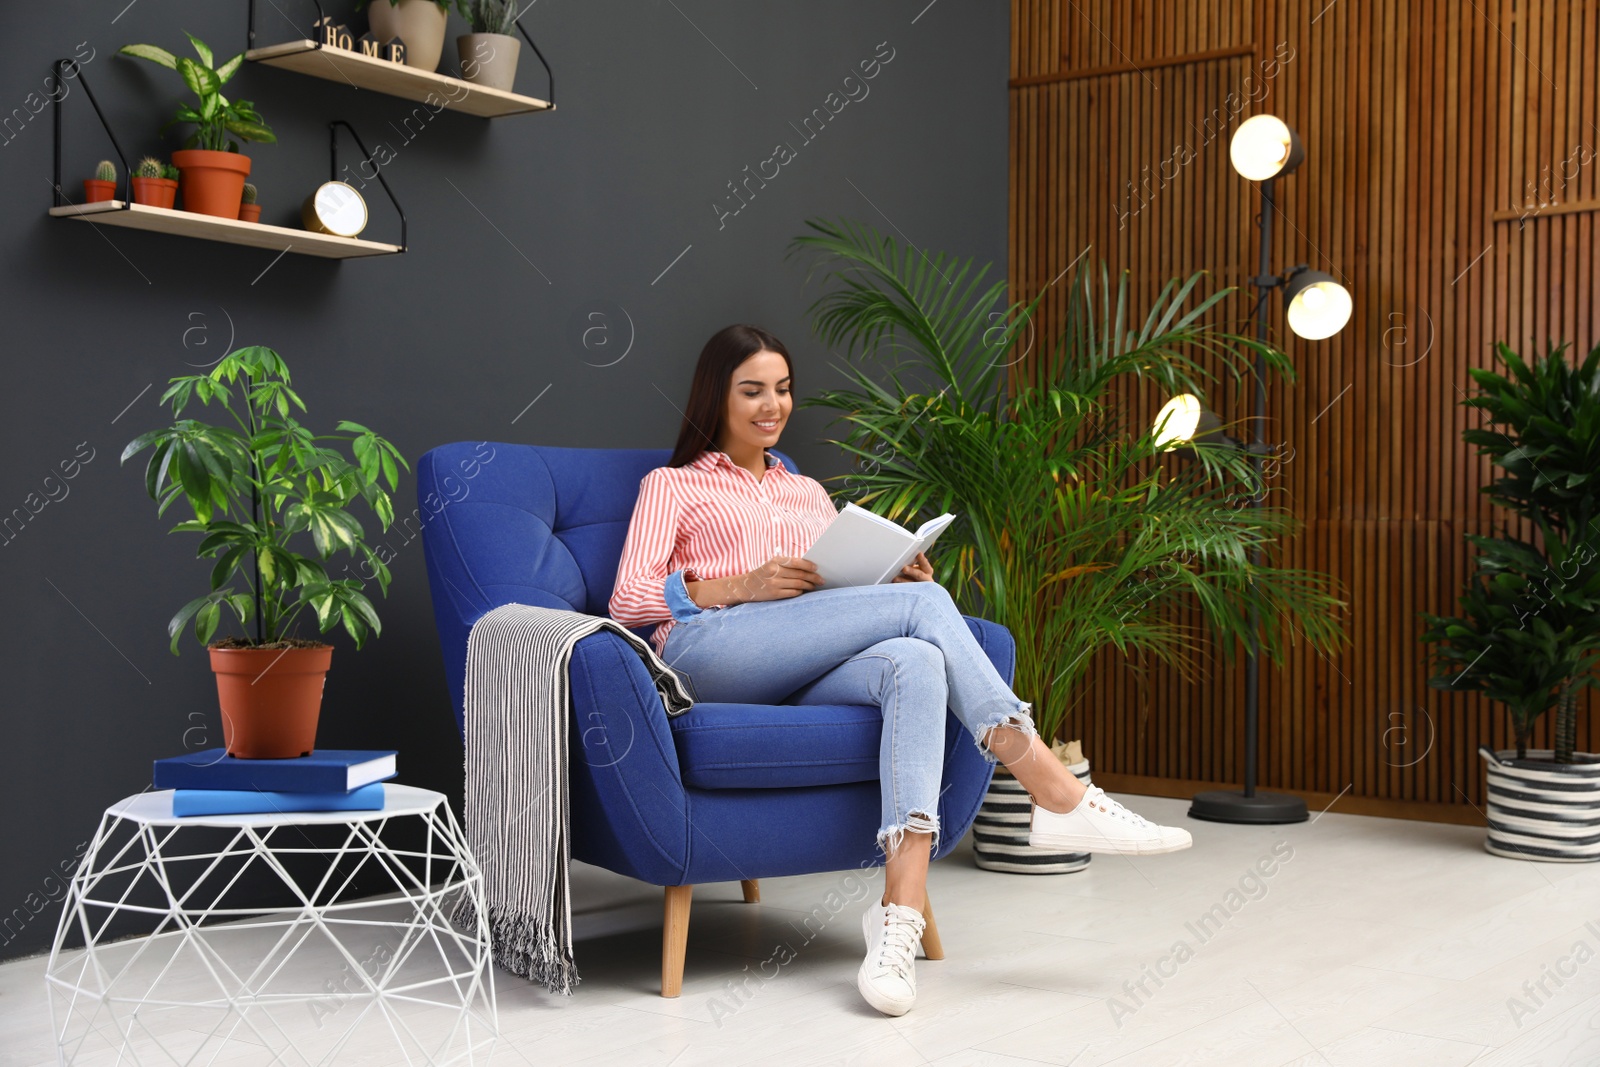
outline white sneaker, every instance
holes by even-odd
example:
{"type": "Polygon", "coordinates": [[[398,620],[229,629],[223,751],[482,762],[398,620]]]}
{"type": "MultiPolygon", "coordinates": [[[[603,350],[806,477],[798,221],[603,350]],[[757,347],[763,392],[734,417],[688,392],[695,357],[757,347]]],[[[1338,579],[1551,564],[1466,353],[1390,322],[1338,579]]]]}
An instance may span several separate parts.
{"type": "Polygon", "coordinates": [[[1178,851],[1192,846],[1192,836],[1185,829],[1154,824],[1124,807],[1096,785],[1088,785],[1086,794],[1070,812],[1058,813],[1034,803],[1028,840],[1031,847],[1065,852],[1106,853],[1146,855],[1178,851]]]}
{"type": "Polygon", "coordinates": [[[884,1014],[898,1016],[905,1014],[914,1004],[916,993],[914,961],[926,923],[925,917],[917,909],[892,902],[886,905],[874,901],[863,916],[863,927],[867,948],[866,956],[858,972],[857,987],[869,1004],[884,1014]]]}

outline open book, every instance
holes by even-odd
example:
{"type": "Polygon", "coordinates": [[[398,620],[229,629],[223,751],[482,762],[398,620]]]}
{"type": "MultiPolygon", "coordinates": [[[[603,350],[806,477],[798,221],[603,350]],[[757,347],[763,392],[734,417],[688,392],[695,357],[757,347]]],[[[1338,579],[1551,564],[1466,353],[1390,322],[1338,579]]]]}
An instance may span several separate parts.
{"type": "Polygon", "coordinates": [[[803,557],[815,563],[824,583],[821,589],[882,584],[895,578],[903,567],[914,560],[918,552],[925,552],[954,518],[950,512],[929,520],[914,532],[848,501],[835,518],[816,539],[803,557]]]}

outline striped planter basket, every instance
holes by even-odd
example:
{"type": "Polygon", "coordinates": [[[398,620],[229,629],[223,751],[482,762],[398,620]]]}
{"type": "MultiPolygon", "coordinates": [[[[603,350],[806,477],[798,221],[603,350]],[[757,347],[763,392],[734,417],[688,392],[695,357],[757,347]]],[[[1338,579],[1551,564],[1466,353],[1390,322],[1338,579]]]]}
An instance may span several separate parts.
{"type": "MultiPolygon", "coordinates": [[[[985,870],[1030,874],[1057,874],[1078,871],[1087,866],[1091,857],[1089,853],[1065,853],[1033,848],[1028,843],[1032,806],[1032,798],[1011,772],[997,764],[986,795],[973,824],[974,849],[977,866],[985,870]]],[[[1067,766],[1086,785],[1091,783],[1088,760],[1067,766]]]]}
{"type": "Polygon", "coordinates": [[[1484,846],[1489,853],[1514,858],[1562,862],[1592,862],[1600,860],[1600,755],[1576,753],[1572,764],[1554,764],[1552,750],[1529,749],[1527,759],[1516,760],[1514,750],[1495,751],[1482,744],[1478,750],[1488,764],[1488,837],[1484,846]]]}

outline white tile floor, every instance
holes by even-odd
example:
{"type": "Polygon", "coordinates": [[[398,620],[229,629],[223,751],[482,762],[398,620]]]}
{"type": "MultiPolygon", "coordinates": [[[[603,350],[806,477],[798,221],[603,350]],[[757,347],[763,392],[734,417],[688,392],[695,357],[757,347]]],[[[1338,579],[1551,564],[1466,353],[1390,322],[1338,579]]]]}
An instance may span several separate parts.
{"type": "MultiPolygon", "coordinates": [[[[853,980],[863,949],[859,915],[882,880],[856,881],[847,873],[764,880],[760,905],[743,905],[737,882],[696,888],[683,995],[659,997],[660,890],[575,863],[576,953],[582,980],[574,998],[555,997],[512,976],[497,974],[502,1040],[492,1060],[496,1065],[633,1064],[691,1067],[700,1064],[1029,1064],[1282,1067],[1548,1067],[1600,1065],[1600,865],[1535,864],[1485,854],[1482,829],[1330,814],[1294,827],[1239,827],[1186,820],[1186,800],[1122,796],[1129,807],[1157,821],[1188,827],[1196,840],[1192,850],[1138,860],[1098,855],[1084,872],[1057,876],[1000,875],[976,869],[967,842],[933,868],[929,884],[947,959],[918,962],[919,1002],[898,1020],[880,1016],[861,1000],[853,980]],[[748,977],[741,997],[729,983],[748,977]],[[1251,873],[1265,859],[1270,877],[1251,873]]],[[[0,1064],[54,1063],[39,958],[0,966],[0,1064]]],[[[333,1061],[340,1064],[401,1062],[392,1052],[351,1047],[333,1061]]],[[[271,1059],[260,1047],[239,1046],[209,1062],[243,1065],[271,1059]]]]}

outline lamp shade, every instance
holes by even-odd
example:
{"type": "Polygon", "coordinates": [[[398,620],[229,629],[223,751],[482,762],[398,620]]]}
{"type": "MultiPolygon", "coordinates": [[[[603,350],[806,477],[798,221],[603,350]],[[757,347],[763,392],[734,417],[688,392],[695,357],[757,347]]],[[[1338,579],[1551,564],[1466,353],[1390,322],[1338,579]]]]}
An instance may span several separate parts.
{"type": "Polygon", "coordinates": [[[1215,441],[1226,443],[1230,440],[1221,431],[1221,420],[1206,408],[1194,394],[1180,394],[1170,399],[1157,414],[1152,430],[1156,445],[1160,450],[1169,452],[1194,443],[1215,441]]]}
{"type": "Polygon", "coordinates": [[[1323,271],[1302,270],[1295,273],[1285,284],[1284,297],[1287,310],[1286,316],[1289,327],[1297,336],[1310,340],[1324,339],[1338,332],[1349,322],[1353,309],[1353,300],[1348,290],[1323,271]]]}
{"type": "Polygon", "coordinates": [[[1257,115],[1243,122],[1234,133],[1230,143],[1230,159],[1235,171],[1248,180],[1263,181],[1291,173],[1305,157],[1298,135],[1282,120],[1272,115],[1257,115]]]}

